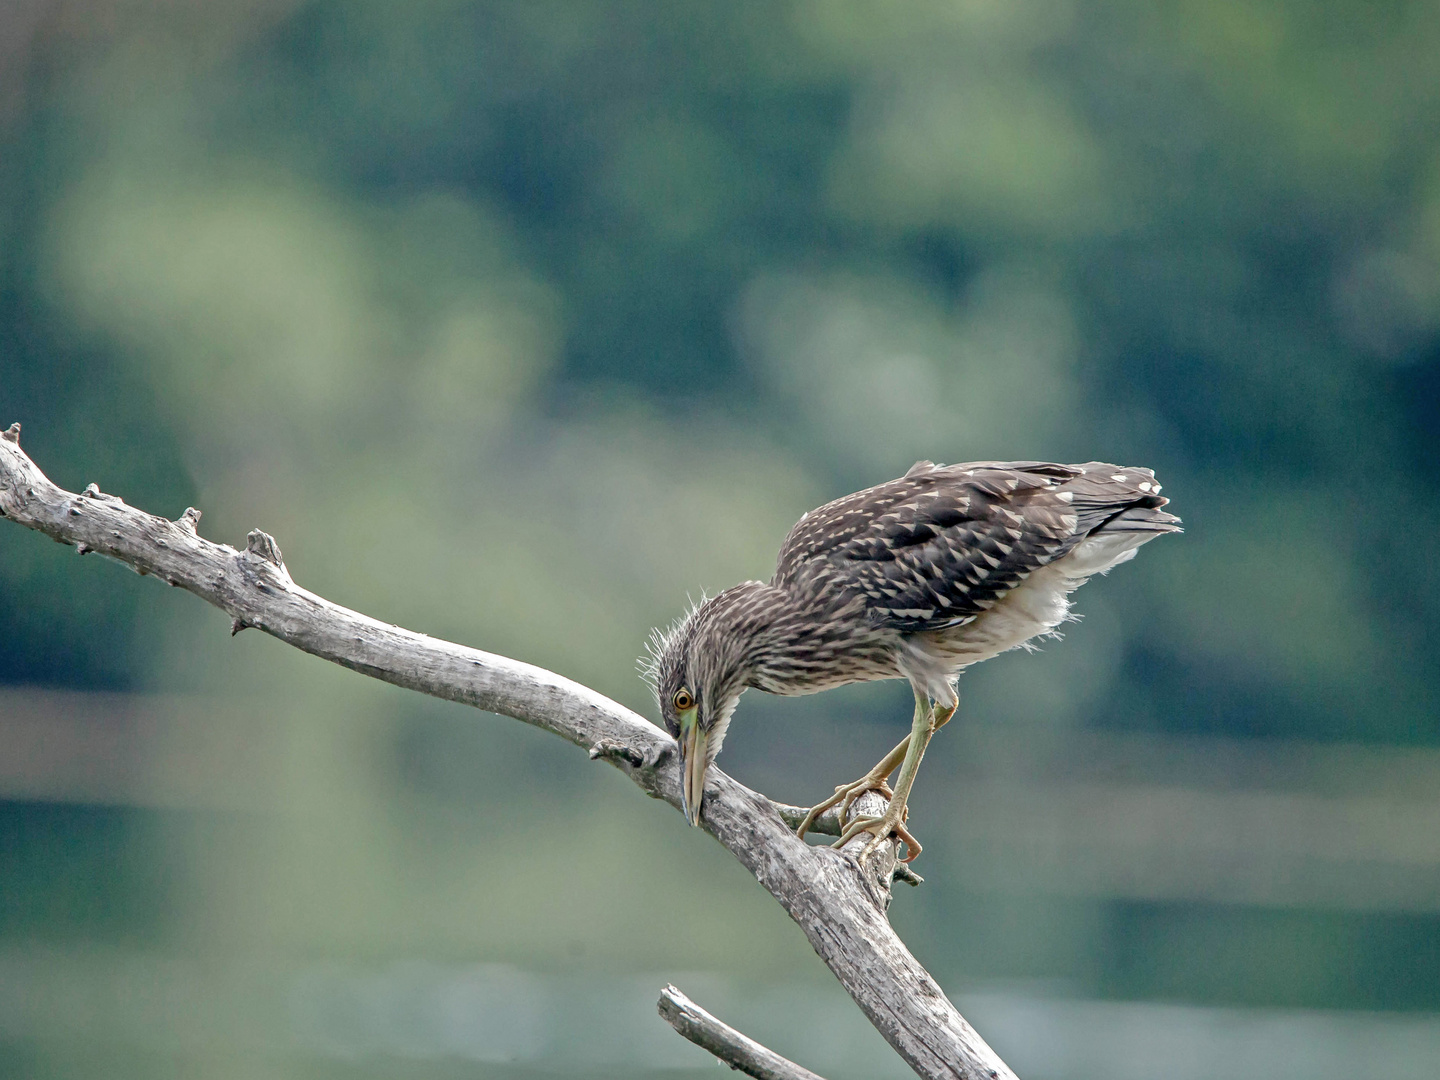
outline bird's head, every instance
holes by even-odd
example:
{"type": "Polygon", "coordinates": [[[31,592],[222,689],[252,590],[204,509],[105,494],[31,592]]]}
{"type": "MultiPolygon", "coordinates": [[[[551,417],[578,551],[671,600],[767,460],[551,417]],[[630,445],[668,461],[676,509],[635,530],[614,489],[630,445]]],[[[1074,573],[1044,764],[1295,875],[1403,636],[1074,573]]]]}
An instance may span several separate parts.
{"type": "Polygon", "coordinates": [[[721,748],[732,714],[747,684],[754,641],[743,619],[736,619],[738,594],[759,583],[745,583],[697,605],[669,629],[654,632],[648,647],[649,657],[642,665],[656,695],[665,727],[678,744],[681,759],[683,809],[691,825],[699,825],[706,772],[721,748]]]}

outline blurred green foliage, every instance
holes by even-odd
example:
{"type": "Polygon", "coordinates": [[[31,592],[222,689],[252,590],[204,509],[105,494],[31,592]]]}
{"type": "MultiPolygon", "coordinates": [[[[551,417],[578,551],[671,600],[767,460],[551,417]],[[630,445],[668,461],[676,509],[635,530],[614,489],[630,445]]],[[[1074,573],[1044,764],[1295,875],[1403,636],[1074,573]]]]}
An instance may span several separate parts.
{"type": "MultiPolygon", "coordinates": [[[[47,462],[174,505],[207,495],[211,514],[282,514],[287,492],[318,528],[341,532],[335,499],[361,520],[392,498],[432,499],[453,482],[461,512],[447,539],[544,549],[554,589],[591,612],[614,611],[592,544],[566,542],[579,488],[632,499],[656,520],[628,520],[608,555],[646,568],[627,626],[663,619],[685,588],[765,572],[771,539],[806,502],[894,473],[915,457],[1028,456],[1146,461],[1161,469],[1192,529],[1126,577],[1126,652],[1150,704],[1131,724],[1434,742],[1435,576],[1429,566],[1436,343],[1440,325],[1440,157],[1426,122],[1437,100],[1436,30],[1419,5],[1108,4],[1034,3],[714,5],[478,4],[239,4],[217,21],[134,4],[93,25],[38,18],[14,67],[6,133],[6,405],[57,447],[47,462]],[[639,441],[607,480],[575,474],[605,466],[618,430],[639,441]],[[637,535],[659,535],[644,559],[629,557],[637,535]],[[524,530],[512,499],[541,504],[524,530]],[[736,552],[742,516],[762,533],[736,552]],[[683,482],[709,510],[675,503],[683,482]],[[733,498],[769,508],[739,515],[733,498]]],[[[11,620],[59,583],[14,536],[3,538],[11,620]]],[[[28,633],[4,657],[10,679],[55,679],[53,641],[28,633]]],[[[144,682],[144,661],[115,658],[74,674],[80,682],[144,682]]],[[[505,628],[534,619],[519,596],[493,620],[505,628]]],[[[81,652],[115,653],[95,628],[81,652]]],[[[571,617],[574,648],[594,634],[571,617]]]]}
{"type": "MultiPolygon", "coordinates": [[[[1429,3],[797,0],[773,3],[488,2],[35,0],[0,10],[0,345],[0,424],[19,419],[36,463],[71,489],[92,481],[155,513],[201,507],[205,535],[234,543],[256,525],[276,534],[298,581],[372,615],[549,666],[647,710],[632,664],[645,634],[697,592],[768,574],[778,541],[803,509],[931,458],[1102,459],[1155,467],[1188,528],[1077,597],[1087,621],[1041,656],[998,661],[966,678],[971,723],[1046,733],[1076,727],[1439,745],[1440,491],[1440,25],[1429,3]]],[[[703,908],[710,936],[605,954],[609,964],[784,967],[806,951],[777,915],[770,923],[734,869],[560,748],[483,723],[469,752],[450,743],[472,725],[250,640],[224,641],[222,616],[13,528],[0,530],[0,681],[58,686],[191,691],[265,702],[294,725],[274,749],[280,818],[223,842],[177,838],[194,881],[167,926],[175,941],[344,955],[437,952],[566,966],[566,917],[538,917],[534,896],[570,889],[562,864],[599,889],[631,858],[634,881],[670,883],[642,910],[623,888],[598,905],[631,918],[628,941],[703,908]],[[490,867],[466,883],[467,861],[512,828],[544,873],[508,894],[490,867]],[[486,935],[468,919],[477,895],[498,905],[486,935]],[[498,760],[508,778],[466,779],[471,763],[498,760]],[[326,885],[380,875],[341,903],[326,885]],[[405,884],[423,865],[446,900],[405,884]]],[[[943,977],[1063,975],[1097,993],[1333,1005],[1440,1007],[1440,986],[1411,947],[1437,925],[1338,914],[1042,903],[1029,921],[946,892],[959,867],[913,904],[943,977]],[[1359,966],[1393,976],[1385,992],[1342,973],[1359,966]]],[[[12,806],[1,816],[19,837],[13,867],[51,849],[82,866],[112,827],[12,806]]],[[[67,915],[63,873],[37,923],[17,899],[0,908],[20,937],[109,924],[67,915]]],[[[905,712],[883,693],[835,706],[889,724],[905,712]]],[[[839,779],[797,761],[793,802],[839,779]]]]}

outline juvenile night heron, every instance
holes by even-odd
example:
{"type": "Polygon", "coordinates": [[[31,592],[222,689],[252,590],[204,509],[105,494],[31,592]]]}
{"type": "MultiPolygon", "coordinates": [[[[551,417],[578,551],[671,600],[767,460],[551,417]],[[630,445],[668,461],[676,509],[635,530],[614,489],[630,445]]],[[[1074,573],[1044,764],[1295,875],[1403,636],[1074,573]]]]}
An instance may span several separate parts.
{"type": "Polygon", "coordinates": [[[820,812],[869,790],[881,790],[892,800],[884,816],[858,818],[844,829],[837,848],[862,831],[873,833],[862,860],[892,833],[905,842],[907,862],[921,850],[905,826],[907,800],[929,738],[956,712],[956,678],[964,668],[1054,631],[1068,617],[1068,594],[1091,577],[1133,557],[1139,546],[1163,533],[1179,531],[1180,519],[1159,509],[1167,504],[1151,470],[1100,463],[979,462],[945,466],[922,460],[901,478],[849,495],[803,515],[783,543],[771,582],[745,581],[699,604],[669,629],[653,634],[647,671],[669,731],[681,749],[684,809],[692,826],[699,823],[706,771],[719,752],[740,694],[752,687],[777,695],[807,694],[855,682],[899,678],[909,680],[916,703],[911,733],[864,776],[813,808],[798,830],[802,837],[820,812]],[[900,771],[892,792],[885,781],[898,765],[900,771]]]}

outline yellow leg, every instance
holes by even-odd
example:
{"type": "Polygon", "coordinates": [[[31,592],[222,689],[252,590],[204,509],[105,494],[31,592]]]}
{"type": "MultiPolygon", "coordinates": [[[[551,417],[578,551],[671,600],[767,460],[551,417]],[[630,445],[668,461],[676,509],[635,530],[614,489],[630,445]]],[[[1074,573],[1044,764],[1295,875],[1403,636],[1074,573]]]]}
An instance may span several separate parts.
{"type": "Polygon", "coordinates": [[[881,791],[888,799],[894,794],[885,780],[903,760],[912,737],[908,735],[866,774],[852,783],[837,786],[833,795],[811,808],[797,830],[797,835],[803,838],[819,816],[826,810],[838,803],[842,803],[840,814],[842,825],[851,803],[863,793],[873,790],[881,791]]]}
{"type": "Polygon", "coordinates": [[[886,812],[878,817],[860,818],[850,823],[833,847],[842,847],[861,832],[871,832],[873,837],[861,852],[860,861],[865,861],[889,835],[894,834],[905,843],[906,851],[903,861],[910,862],[920,853],[921,847],[904,826],[908,799],[920,762],[932,735],[954,715],[954,707],[942,711],[917,693],[915,714],[910,737],[905,745],[905,753],[890,804],[886,812]]]}

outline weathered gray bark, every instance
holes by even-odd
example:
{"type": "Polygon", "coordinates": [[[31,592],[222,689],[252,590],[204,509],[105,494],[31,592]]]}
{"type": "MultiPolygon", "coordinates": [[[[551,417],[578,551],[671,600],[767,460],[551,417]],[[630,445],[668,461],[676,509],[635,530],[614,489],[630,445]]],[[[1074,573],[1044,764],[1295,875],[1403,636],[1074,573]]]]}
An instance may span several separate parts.
{"type": "Polygon", "coordinates": [[[734,1069],[761,1080],[824,1080],[821,1077],[777,1054],[724,1023],[694,1003],[671,984],[662,990],[658,1003],[658,1012],[679,1033],[734,1069]]]}
{"type": "MultiPolygon", "coordinates": [[[[189,508],[176,522],[135,509],[91,485],[78,496],[51,483],[20,448],[18,423],[0,435],[0,514],[85,552],[97,552],[193,593],[232,616],[232,633],[252,626],[324,659],[390,683],[512,717],[551,731],[621,769],[647,794],[680,808],[681,788],[674,741],[654,724],[586,687],[529,664],[414,633],[331,603],[293,583],[273,538],[256,529],[243,552],[198,537],[199,512],[189,508]]],[[[772,802],[712,767],[707,784],[701,825],[743,863],[801,927],[815,950],[883,1036],[922,1078],[995,1080],[1015,1076],[957,1011],[892,930],[886,918],[896,846],[888,843],[864,869],[848,854],[810,845],[797,838],[772,802]]],[[[832,814],[823,827],[833,834],[836,827],[832,814]]]]}

